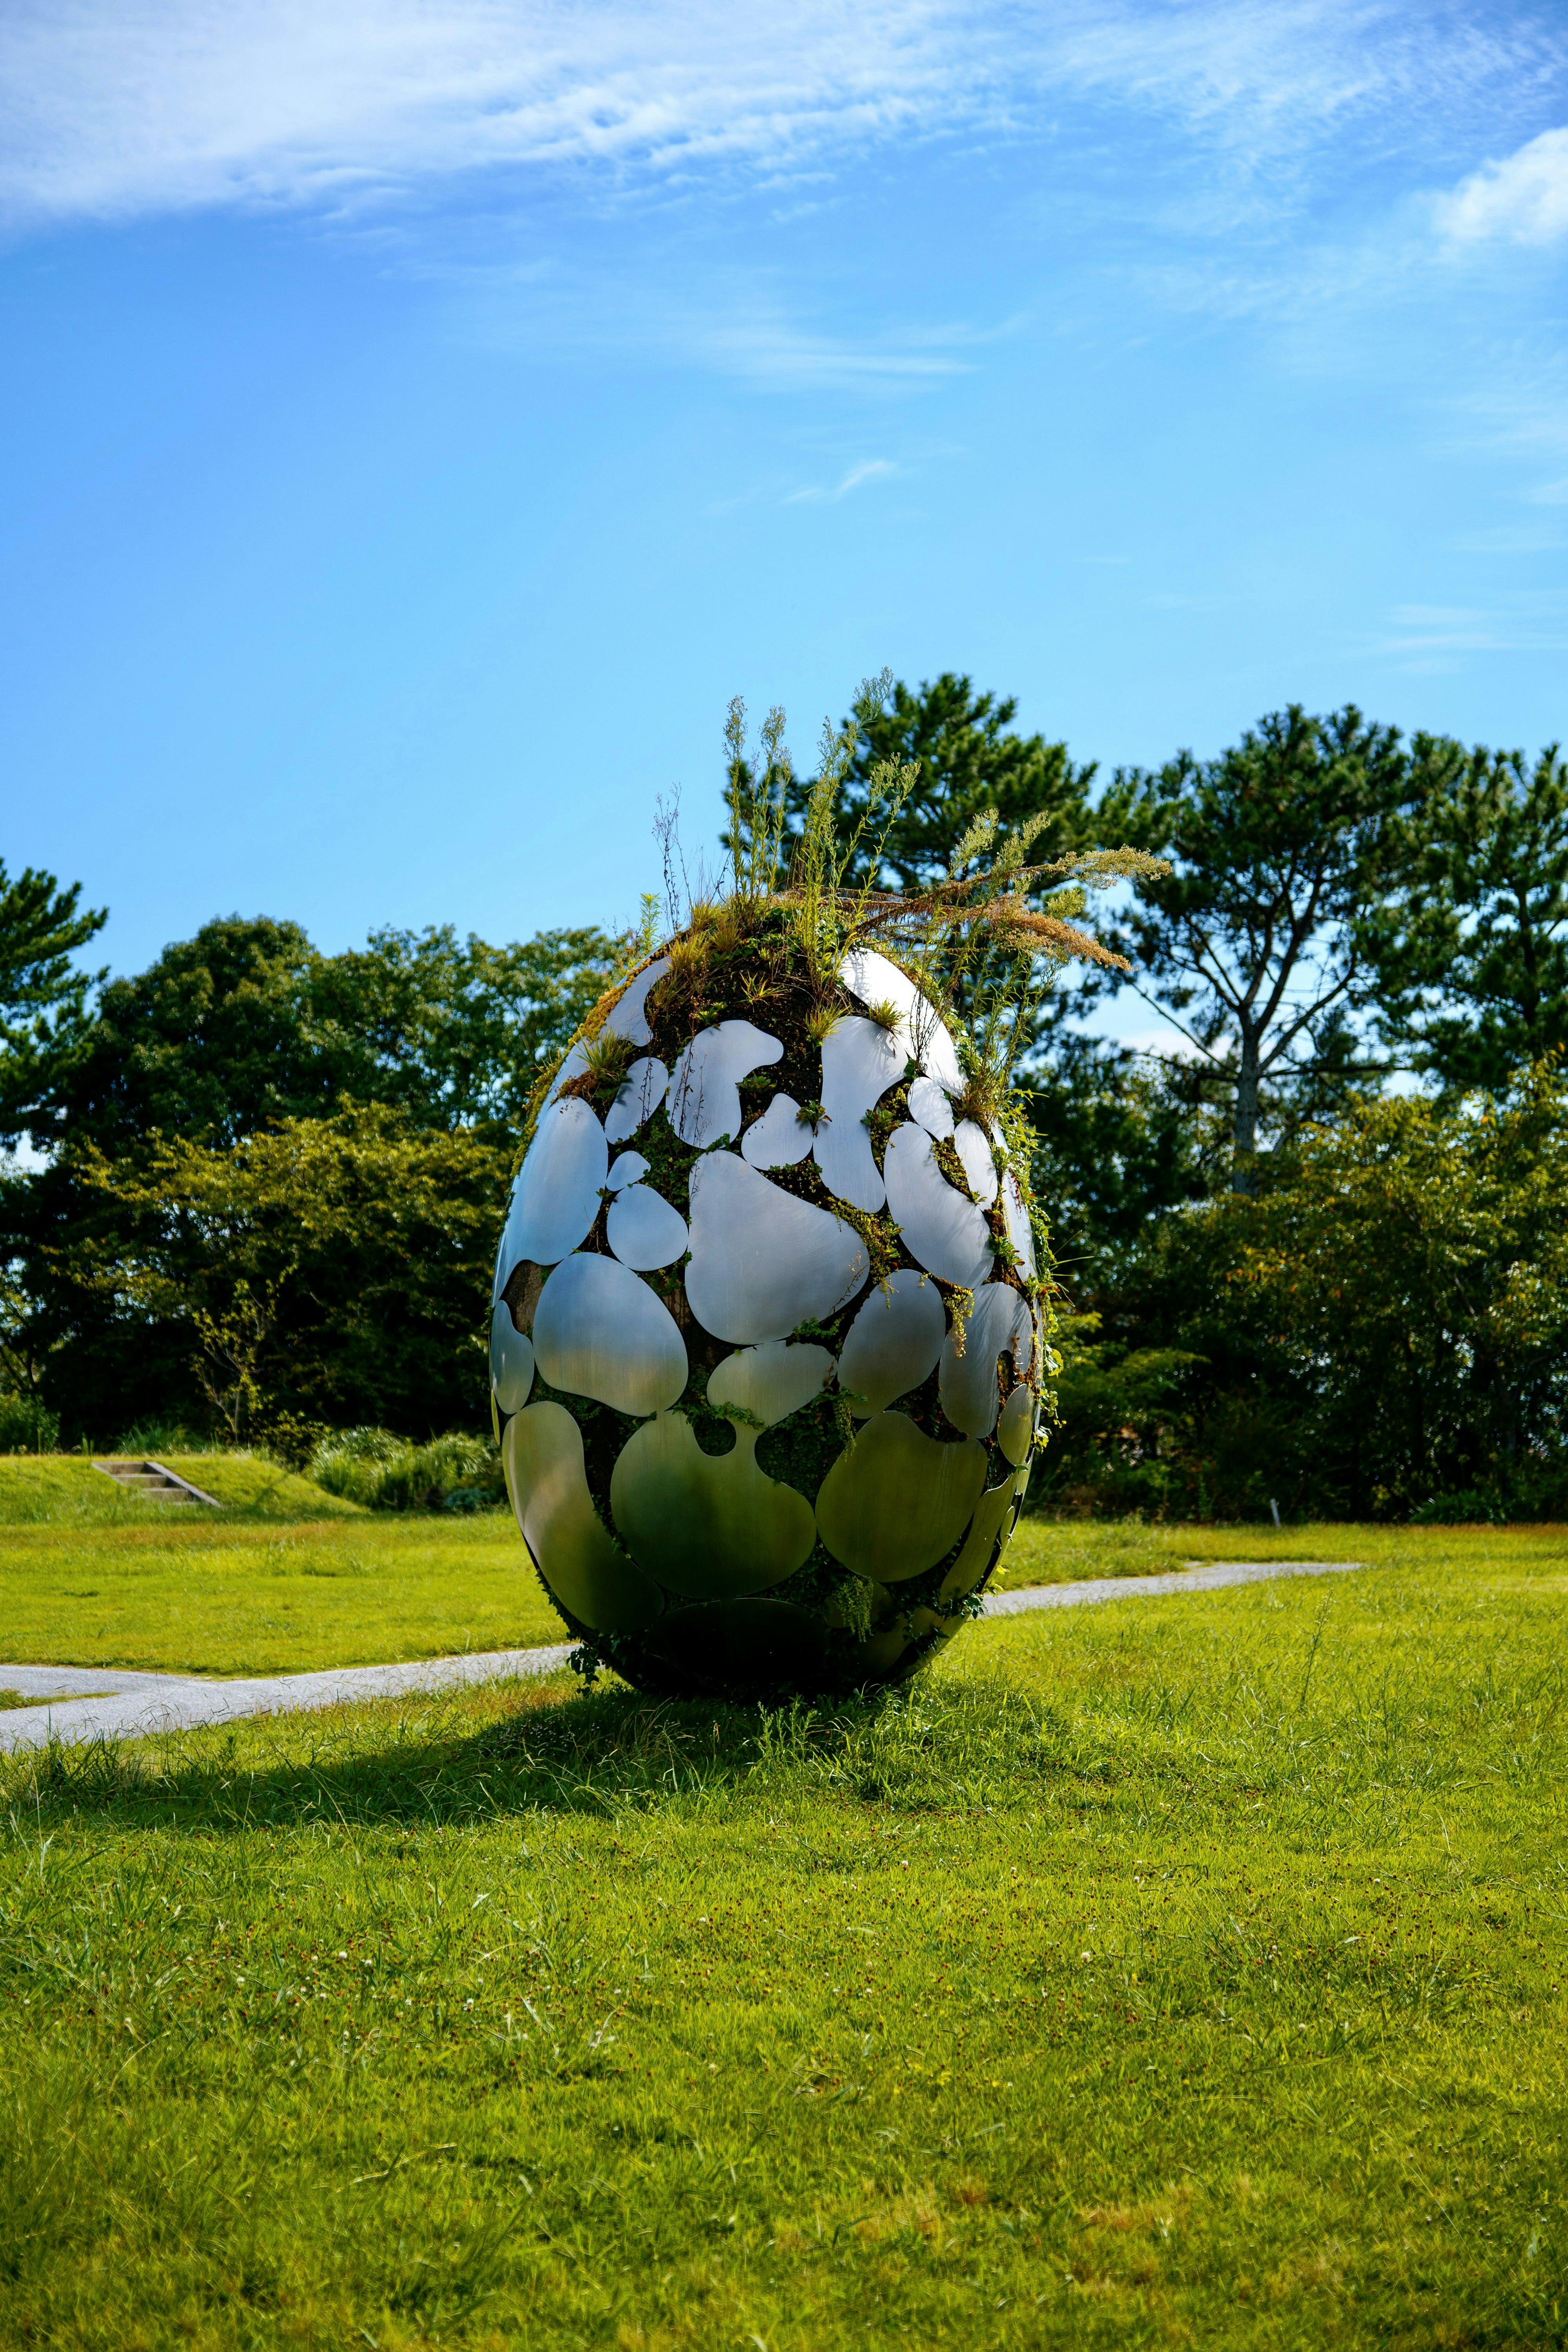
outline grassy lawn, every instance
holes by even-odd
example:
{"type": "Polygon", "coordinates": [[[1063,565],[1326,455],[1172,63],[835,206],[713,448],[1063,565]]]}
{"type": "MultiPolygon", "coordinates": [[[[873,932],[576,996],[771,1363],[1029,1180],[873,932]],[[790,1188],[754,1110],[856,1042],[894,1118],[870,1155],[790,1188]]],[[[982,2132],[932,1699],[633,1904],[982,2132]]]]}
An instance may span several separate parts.
{"type": "Polygon", "coordinates": [[[55,2347],[460,2347],[819,2352],[889,2347],[1543,2347],[1568,2336],[1563,2002],[1568,1874],[1562,1699],[1568,1570],[1562,1545],[1408,1538],[1368,1574],[998,1622],[969,1630],[929,1678],[892,1703],[817,1721],[644,1706],[623,1691],[515,1686],[27,1759],[0,1767],[0,2344],[55,2347]]]}

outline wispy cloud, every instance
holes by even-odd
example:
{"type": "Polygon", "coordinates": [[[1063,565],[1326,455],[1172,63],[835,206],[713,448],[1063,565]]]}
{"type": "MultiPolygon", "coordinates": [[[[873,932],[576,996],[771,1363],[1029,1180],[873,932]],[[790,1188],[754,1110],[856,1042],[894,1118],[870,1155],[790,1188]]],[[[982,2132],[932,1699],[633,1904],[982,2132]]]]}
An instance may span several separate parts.
{"type": "Polygon", "coordinates": [[[1123,102],[1166,120],[1265,173],[1352,123],[1379,122],[1382,140],[1440,110],[1450,124],[1492,90],[1517,105],[1563,65],[1563,39],[1485,8],[1437,21],[1424,0],[1058,0],[1049,10],[1013,0],[789,0],[748,12],[721,0],[11,0],[0,19],[0,204],[16,219],[121,215],[240,204],[342,207],[409,194],[427,183],[484,171],[552,168],[614,184],[742,164],[765,175],[901,139],[981,129],[988,138],[1062,136],[1058,100],[1123,102]]]}
{"type": "Polygon", "coordinates": [[[868,483],[886,478],[896,474],[899,469],[890,460],[873,459],[852,466],[834,486],[809,486],[792,492],[784,499],[784,504],[837,502],[868,483]]]}
{"type": "Polygon", "coordinates": [[[1504,607],[1480,608],[1408,604],[1395,607],[1390,615],[1390,626],[1373,649],[1383,655],[1410,657],[1482,653],[1534,653],[1568,648],[1568,596],[1550,591],[1516,599],[1504,607]]]}
{"type": "Polygon", "coordinates": [[[1568,127],[1546,131],[1501,162],[1489,162],[1439,202],[1436,215],[1439,230],[1455,245],[1469,245],[1501,240],[1528,245],[1544,245],[1568,236],[1568,127]]]}

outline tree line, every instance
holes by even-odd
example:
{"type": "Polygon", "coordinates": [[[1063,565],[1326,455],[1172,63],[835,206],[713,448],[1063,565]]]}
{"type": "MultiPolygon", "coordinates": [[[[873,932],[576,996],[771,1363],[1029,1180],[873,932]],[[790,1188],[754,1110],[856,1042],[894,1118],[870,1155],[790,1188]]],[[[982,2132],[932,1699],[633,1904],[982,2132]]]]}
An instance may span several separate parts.
{"type": "MultiPolygon", "coordinates": [[[[838,819],[851,838],[880,762],[919,763],[919,783],[880,841],[882,881],[917,889],[942,877],[978,815],[1036,821],[1035,857],[1130,845],[1168,859],[1169,874],[1138,882],[1099,928],[1131,972],[1095,971],[1043,1001],[1021,1066],[1058,1264],[1061,1423],[1037,1483],[1047,1505],[1201,1515],[1557,1512],[1568,1499],[1563,1430],[1563,1048],[1568,1025],[1568,768],[1553,745],[1533,757],[1293,707],[1265,717],[1220,755],[1100,775],[1058,743],[1016,730],[1015,704],[948,674],[891,693],[863,734],[838,819]],[[1097,1034],[1089,1018],[1120,990],[1136,990],[1152,1042],[1136,1051],[1097,1034]]],[[[0,1131],[44,1156],[5,1178],[0,1425],[103,1444],[176,1421],[299,1453],[323,1429],[374,1422],[416,1436],[483,1423],[482,1336],[496,1223],[530,1091],[636,944],[588,928],[497,948],[444,929],[374,933],[363,950],[328,957],[288,921],[219,919],[129,980],[84,975],[79,960],[104,919],[47,875],[0,876],[0,1131]]],[[[799,826],[811,779],[788,780],[786,820],[799,826]]]]}

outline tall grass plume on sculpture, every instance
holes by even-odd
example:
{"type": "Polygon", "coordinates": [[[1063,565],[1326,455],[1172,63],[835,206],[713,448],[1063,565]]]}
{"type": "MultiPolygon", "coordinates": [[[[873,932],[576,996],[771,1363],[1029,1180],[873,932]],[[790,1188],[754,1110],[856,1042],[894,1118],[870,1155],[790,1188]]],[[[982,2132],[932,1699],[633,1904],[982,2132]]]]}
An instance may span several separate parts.
{"type": "Polygon", "coordinates": [[[510,1495],[536,1570],[587,1657],[653,1692],[755,1696],[812,1695],[906,1677],[973,1614],[1013,1531],[1050,1408],[1050,1277],[1029,1187],[1029,1134],[1010,1076],[1041,995],[1070,956],[1115,961],[1073,923],[1087,892],[1152,863],[1127,850],[1029,865],[1037,820],[1000,839],[994,813],[973,824],[943,880],[916,894],[881,888],[881,847],[919,773],[893,761],[873,768],[861,822],[845,838],[837,813],[858,742],[888,690],[881,679],[863,688],[853,721],[825,731],[821,765],[785,864],[790,762],[775,711],[750,761],[740,704],[730,712],[730,875],[722,890],[687,884],[672,821],[664,821],[667,939],[647,923],[637,958],[597,1005],[533,1105],[495,1269],[491,1354],[494,1402],[510,1495]]]}

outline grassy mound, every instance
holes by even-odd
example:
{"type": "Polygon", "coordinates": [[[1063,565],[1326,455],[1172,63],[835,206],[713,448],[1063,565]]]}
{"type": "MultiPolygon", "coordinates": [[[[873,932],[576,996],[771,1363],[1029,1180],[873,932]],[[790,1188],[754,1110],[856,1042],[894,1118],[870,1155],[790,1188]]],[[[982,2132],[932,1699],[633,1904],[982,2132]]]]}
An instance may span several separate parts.
{"type": "MultiPolygon", "coordinates": [[[[0,1526],[146,1523],[154,1517],[188,1512],[210,1519],[214,1515],[205,1507],[150,1503],[101,1473],[85,1456],[45,1455],[0,1456],[0,1526]]],[[[257,1455],[216,1453],[158,1456],[164,1467],[215,1497],[226,1517],[298,1521],[358,1515],[360,1506],[327,1494],[313,1482],[257,1455]]]]}

